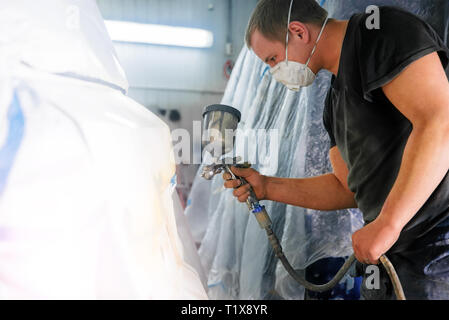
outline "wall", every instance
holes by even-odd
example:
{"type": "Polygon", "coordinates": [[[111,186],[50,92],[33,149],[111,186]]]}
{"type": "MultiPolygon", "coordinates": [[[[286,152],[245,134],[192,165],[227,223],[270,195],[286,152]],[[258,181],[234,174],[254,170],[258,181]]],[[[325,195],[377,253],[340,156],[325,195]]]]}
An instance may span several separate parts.
{"type": "Polygon", "coordinates": [[[149,23],[201,28],[212,31],[214,35],[214,44],[212,48],[202,49],[134,44],[116,43],[116,50],[127,75],[130,85],[129,95],[133,98],[156,113],[159,108],[166,109],[180,109],[182,116],[182,123],[170,124],[172,128],[181,127],[191,129],[193,120],[201,120],[201,111],[205,105],[219,102],[222,97],[227,81],[223,73],[223,66],[227,59],[235,60],[243,45],[244,32],[250,15],[258,0],[232,0],[232,14],[231,33],[234,52],[232,56],[226,56],[225,47],[228,31],[228,0],[96,0],[105,19],[132,21],[142,23],[149,23]]]}
{"type": "MultiPolygon", "coordinates": [[[[229,59],[235,61],[244,44],[244,33],[251,13],[257,4],[257,0],[96,0],[104,19],[187,27],[201,28],[212,31],[214,35],[214,44],[212,48],[202,49],[138,44],[114,43],[120,61],[127,75],[130,86],[129,96],[159,115],[158,110],[180,110],[181,118],[180,122],[170,122],[167,111],[165,116],[160,115],[169,125],[172,130],[176,128],[187,128],[192,138],[193,120],[201,121],[203,107],[221,101],[227,82],[223,69],[225,62],[229,59]],[[231,56],[227,55],[225,48],[229,35],[232,42],[233,52],[231,56]],[[229,20],[229,4],[232,8],[231,22],[229,20]]],[[[196,165],[183,165],[177,167],[178,185],[182,201],[187,198],[197,169],[196,165]]],[[[190,153],[193,159],[193,149],[190,153]]]]}

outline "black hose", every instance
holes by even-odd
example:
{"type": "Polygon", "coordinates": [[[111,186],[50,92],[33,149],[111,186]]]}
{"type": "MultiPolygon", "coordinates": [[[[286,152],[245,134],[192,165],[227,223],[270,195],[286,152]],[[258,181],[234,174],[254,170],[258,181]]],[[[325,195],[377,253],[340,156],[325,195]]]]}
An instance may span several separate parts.
{"type": "Polygon", "coordinates": [[[380,261],[381,261],[389,276],[393,285],[394,291],[397,298],[397,300],[406,300],[405,294],[404,294],[402,286],[394,267],[388,258],[384,255],[380,257],[380,261]]]}
{"type": "MultiPolygon", "coordinates": [[[[332,280],[325,284],[321,285],[316,285],[307,281],[298,274],[293,268],[284,254],[281,246],[271,227],[265,228],[267,235],[276,255],[279,259],[288,273],[301,285],[307,289],[316,292],[324,292],[330,290],[338,284],[356,260],[355,255],[351,255],[337,273],[332,280]]],[[[405,296],[400,282],[394,267],[384,254],[380,259],[388,274],[392,282],[397,300],[405,300],[405,296]]]]}

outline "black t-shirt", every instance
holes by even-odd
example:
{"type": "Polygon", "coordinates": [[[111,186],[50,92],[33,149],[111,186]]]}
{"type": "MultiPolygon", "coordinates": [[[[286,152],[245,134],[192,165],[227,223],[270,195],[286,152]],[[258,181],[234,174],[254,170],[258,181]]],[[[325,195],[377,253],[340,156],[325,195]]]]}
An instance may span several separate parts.
{"type": "MultiPolygon", "coordinates": [[[[332,78],[332,84],[327,97],[324,113],[324,125],[330,136],[331,147],[338,146],[340,152],[349,169],[348,184],[363,215],[366,223],[373,221],[378,215],[397,177],[401,165],[404,149],[412,129],[412,125],[387,98],[381,88],[397,76],[411,63],[433,52],[438,52],[443,66],[449,75],[449,51],[431,26],[414,15],[400,9],[391,7],[380,7],[380,29],[369,30],[366,25],[367,14],[356,14],[350,19],[343,45],[338,75],[332,78]]],[[[399,239],[391,251],[399,251],[404,249],[416,239],[424,235],[449,215],[449,172],[425,204],[403,230],[399,239]]]]}

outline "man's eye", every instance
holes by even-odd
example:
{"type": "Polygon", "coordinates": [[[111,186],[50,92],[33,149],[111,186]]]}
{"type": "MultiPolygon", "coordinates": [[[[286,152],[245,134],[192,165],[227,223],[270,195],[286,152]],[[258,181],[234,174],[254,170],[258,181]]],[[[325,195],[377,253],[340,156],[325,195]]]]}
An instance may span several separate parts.
{"type": "Polygon", "coordinates": [[[270,61],[275,62],[276,61],[276,57],[272,57],[270,60],[270,61]]]}

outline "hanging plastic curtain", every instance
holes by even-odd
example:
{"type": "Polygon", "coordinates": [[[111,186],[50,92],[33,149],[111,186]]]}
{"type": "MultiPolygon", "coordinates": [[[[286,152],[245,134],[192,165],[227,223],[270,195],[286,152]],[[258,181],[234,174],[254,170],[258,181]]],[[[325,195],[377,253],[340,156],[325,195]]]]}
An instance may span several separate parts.
{"type": "MultiPolygon", "coordinates": [[[[253,160],[253,167],[263,174],[282,177],[309,177],[327,173],[332,170],[328,158],[329,140],[322,124],[322,114],[325,96],[330,85],[330,73],[320,72],[314,84],[296,93],[289,91],[272,79],[264,63],[244,47],[233,72],[222,102],[239,109],[242,113],[241,130],[252,129],[277,130],[279,140],[260,138],[257,134],[248,138],[238,132],[236,141],[250,140],[254,153],[245,155],[253,160]]],[[[291,278],[274,256],[265,234],[254,218],[249,215],[246,205],[238,202],[229,190],[223,191],[223,179],[218,175],[211,183],[197,176],[193,186],[186,212],[196,241],[201,244],[199,252],[208,277],[209,297],[213,299],[303,299],[305,290],[291,278]]],[[[345,210],[324,212],[265,201],[265,205],[272,219],[274,230],[282,242],[285,254],[296,269],[302,270],[317,260],[328,257],[345,257],[352,253],[351,234],[363,225],[361,213],[357,210],[345,210]]],[[[447,34],[447,13],[448,3],[444,1],[352,1],[328,0],[323,4],[332,18],[347,19],[354,13],[364,11],[370,5],[399,5],[423,17],[434,25],[443,37],[447,34]]]]}

